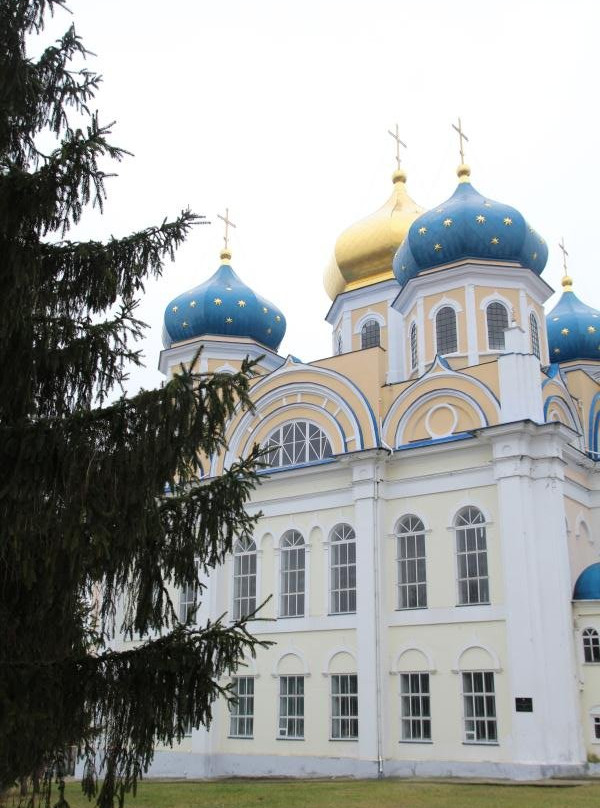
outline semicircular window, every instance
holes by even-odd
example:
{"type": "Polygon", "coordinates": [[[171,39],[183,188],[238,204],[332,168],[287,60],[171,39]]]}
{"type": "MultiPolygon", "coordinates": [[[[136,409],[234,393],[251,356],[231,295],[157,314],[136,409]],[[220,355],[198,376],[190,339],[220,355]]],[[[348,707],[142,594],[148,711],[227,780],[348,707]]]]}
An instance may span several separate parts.
{"type": "Polygon", "coordinates": [[[272,467],[283,467],[314,462],[332,456],[332,449],[329,440],[323,431],[316,425],[308,421],[299,420],[284,424],[273,431],[268,437],[265,443],[265,448],[269,450],[267,456],[267,464],[272,467]]]}

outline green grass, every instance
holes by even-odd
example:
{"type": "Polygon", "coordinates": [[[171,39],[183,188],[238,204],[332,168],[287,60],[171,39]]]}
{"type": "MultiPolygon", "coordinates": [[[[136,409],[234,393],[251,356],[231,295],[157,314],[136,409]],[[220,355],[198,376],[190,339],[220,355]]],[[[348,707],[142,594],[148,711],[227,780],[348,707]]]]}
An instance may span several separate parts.
{"type": "MultiPolygon", "coordinates": [[[[213,782],[159,782],[145,781],[140,784],[136,798],[129,796],[125,804],[130,808],[265,808],[598,808],[600,804],[600,782],[546,783],[538,785],[459,783],[401,780],[264,781],[229,780],[213,782]]],[[[65,795],[72,808],[83,808],[90,805],[81,794],[78,783],[69,782],[65,795]]]]}

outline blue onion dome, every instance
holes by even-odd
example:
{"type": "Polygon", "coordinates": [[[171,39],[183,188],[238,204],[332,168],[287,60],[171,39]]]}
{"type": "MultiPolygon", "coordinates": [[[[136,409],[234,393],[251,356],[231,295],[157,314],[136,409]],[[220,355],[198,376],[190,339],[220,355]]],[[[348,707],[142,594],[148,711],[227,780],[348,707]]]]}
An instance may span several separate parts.
{"type": "Polygon", "coordinates": [[[600,562],[597,562],[585,568],[576,581],[573,594],[573,600],[600,600],[600,562]]]}
{"type": "Polygon", "coordinates": [[[459,183],[453,195],[445,202],[417,218],[412,224],[404,241],[397,251],[393,261],[394,275],[402,286],[421,272],[464,259],[472,259],[496,262],[516,262],[540,275],[545,266],[549,254],[546,243],[515,208],[483,196],[470,184],[470,168],[463,164],[458,168],[459,183]]]}
{"type": "Polygon", "coordinates": [[[558,303],[546,317],[549,349],[551,360],[557,363],[573,360],[595,360],[600,361],[600,312],[579,300],[572,290],[572,278],[566,275],[562,280],[564,291],[558,303]]]}
{"type": "Polygon", "coordinates": [[[278,349],[286,330],[286,321],[281,311],[269,301],[256,293],[241,280],[230,265],[231,253],[224,249],[220,255],[222,263],[213,276],[203,283],[173,299],[166,308],[164,318],[163,343],[166,349],[174,343],[203,336],[220,336],[249,338],[275,351],[278,349]]]}

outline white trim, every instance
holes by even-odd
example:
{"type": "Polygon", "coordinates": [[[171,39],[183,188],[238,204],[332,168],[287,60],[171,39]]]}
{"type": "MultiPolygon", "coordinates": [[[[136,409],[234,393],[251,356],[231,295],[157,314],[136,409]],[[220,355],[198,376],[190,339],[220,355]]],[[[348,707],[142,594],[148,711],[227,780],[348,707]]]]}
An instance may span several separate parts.
{"type": "Polygon", "coordinates": [[[424,646],[420,646],[416,644],[408,643],[399,648],[396,654],[394,663],[390,672],[393,675],[398,675],[402,673],[414,671],[415,672],[424,672],[435,673],[436,669],[432,653],[430,649],[424,646]],[[423,669],[417,669],[411,668],[410,671],[400,671],[400,665],[401,659],[403,655],[412,651],[416,651],[423,655],[427,664],[427,667],[423,669]]]}
{"type": "MultiPolygon", "coordinates": [[[[409,421],[416,410],[429,402],[438,398],[443,400],[439,403],[448,406],[447,397],[450,393],[453,397],[458,399],[471,406],[480,419],[480,425],[473,428],[483,427],[487,426],[487,420],[484,412],[480,405],[476,400],[465,393],[451,388],[440,388],[423,395],[416,399],[403,414],[398,423],[395,432],[393,445],[396,447],[404,445],[404,432],[409,421]]],[[[388,419],[397,408],[395,402],[388,414],[388,419]]],[[[384,435],[387,429],[387,424],[384,423],[384,435]]]]}
{"type": "Polygon", "coordinates": [[[380,327],[381,328],[386,327],[386,321],[384,316],[379,313],[374,311],[368,310],[356,323],[353,332],[354,336],[360,334],[363,326],[367,321],[373,320],[377,321],[380,327]]]}
{"type": "Polygon", "coordinates": [[[456,674],[464,672],[479,671],[492,671],[499,674],[502,670],[499,658],[495,651],[489,646],[479,642],[473,642],[464,645],[455,658],[455,662],[451,672],[456,674]],[[473,649],[483,650],[490,658],[492,666],[483,666],[479,665],[475,668],[470,668],[462,667],[461,662],[462,657],[466,654],[466,652],[473,649]]]}
{"type": "Polygon", "coordinates": [[[310,676],[310,671],[306,657],[302,650],[294,646],[291,646],[284,650],[282,650],[278,657],[274,660],[271,677],[276,678],[287,675],[299,675],[310,676]],[[283,674],[279,672],[279,666],[283,659],[288,656],[296,657],[300,661],[302,668],[302,674],[283,674]]]}
{"type": "Polygon", "coordinates": [[[511,315],[514,310],[513,304],[503,295],[496,290],[488,295],[480,301],[479,307],[482,312],[486,312],[488,306],[493,302],[498,302],[503,304],[507,310],[509,325],[510,327],[511,319],[511,315]]]}
{"type": "Polygon", "coordinates": [[[355,652],[345,646],[339,645],[341,646],[336,646],[330,650],[323,668],[322,669],[322,675],[326,677],[333,675],[330,670],[331,664],[335,656],[343,653],[348,655],[354,660],[354,670],[348,671],[345,673],[353,674],[357,674],[357,660],[355,652]]]}
{"type": "MultiPolygon", "coordinates": [[[[455,314],[462,313],[463,309],[459,302],[451,298],[445,296],[440,300],[429,310],[428,319],[433,321],[441,308],[450,307],[455,311],[455,314]]],[[[457,319],[457,336],[458,334],[458,317],[457,319]]]]}

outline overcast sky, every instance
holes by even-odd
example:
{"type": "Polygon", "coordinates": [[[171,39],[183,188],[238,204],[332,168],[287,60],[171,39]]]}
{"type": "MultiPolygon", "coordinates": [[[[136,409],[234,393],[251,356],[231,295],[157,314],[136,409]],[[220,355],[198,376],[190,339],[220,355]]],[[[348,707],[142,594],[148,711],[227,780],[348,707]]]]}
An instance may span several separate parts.
{"type": "MultiPolygon", "coordinates": [[[[188,205],[213,223],[196,229],[160,281],[149,283],[139,314],[150,326],[143,346],[147,368],[132,374],[130,391],[159,384],[158,359],[164,308],[173,297],[207,279],[218,267],[224,229],[216,215],[227,207],[236,226],[231,242],[233,267],[243,280],[282,309],[289,325],[280,350],[308,361],[330,354],[330,330],[323,319],[330,305],[321,277],[338,235],[347,226],[378,208],[390,196],[396,146],[386,131],[397,123],[408,148],[402,155],[410,194],[422,207],[431,208],[448,198],[455,188],[459,145],[451,124],[460,114],[469,142],[465,148],[474,186],[487,196],[516,206],[551,245],[544,279],[559,290],[563,259],[557,245],[563,235],[578,296],[600,308],[599,142],[600,10],[599,0],[453,0],[69,0],[76,28],[96,57],[88,65],[105,77],[96,101],[102,122],[116,121],[112,140],[135,154],[115,169],[104,216],[91,213],[75,234],[81,239],[124,235],[172,216],[188,205]]],[[[60,14],[46,33],[57,34],[69,23],[68,15],[60,14]]]]}

